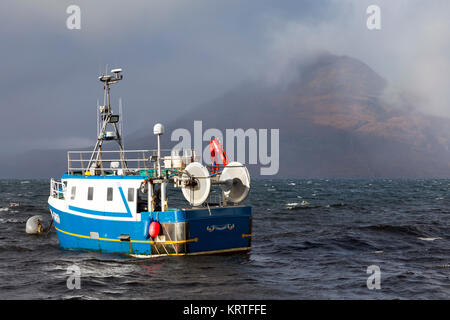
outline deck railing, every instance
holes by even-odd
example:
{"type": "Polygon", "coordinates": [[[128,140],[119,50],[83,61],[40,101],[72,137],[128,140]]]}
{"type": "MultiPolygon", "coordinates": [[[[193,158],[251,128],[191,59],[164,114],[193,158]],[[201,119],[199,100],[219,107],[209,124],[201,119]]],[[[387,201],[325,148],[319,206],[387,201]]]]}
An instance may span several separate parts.
{"type": "MultiPolygon", "coordinates": [[[[113,151],[105,150],[94,152],[90,151],[70,151],[67,153],[68,169],[68,174],[92,174],[101,175],[105,174],[128,175],[139,174],[139,171],[155,169],[155,162],[158,154],[157,150],[126,150],[122,151],[116,150],[113,151]],[[90,160],[93,159],[89,168],[90,160]]],[[[195,160],[195,152],[192,150],[187,150],[176,152],[169,149],[161,149],[161,168],[167,168],[168,158],[172,159],[178,158],[181,162],[188,163],[195,160]]]]}

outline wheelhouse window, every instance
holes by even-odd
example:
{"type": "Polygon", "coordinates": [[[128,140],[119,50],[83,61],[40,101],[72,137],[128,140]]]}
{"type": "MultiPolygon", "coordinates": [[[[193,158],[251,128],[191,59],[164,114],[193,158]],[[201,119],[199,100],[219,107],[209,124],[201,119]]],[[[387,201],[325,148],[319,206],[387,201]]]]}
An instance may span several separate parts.
{"type": "Polygon", "coordinates": [[[134,202],[134,188],[128,188],[128,202],[134,202]]]}
{"type": "Polygon", "coordinates": [[[71,191],[71,200],[74,200],[76,195],[76,186],[72,186],[71,191]]]}
{"type": "Polygon", "coordinates": [[[113,199],[113,189],[112,187],[108,187],[107,190],[107,201],[112,201],[113,199]]]}
{"type": "Polygon", "coordinates": [[[88,198],[86,199],[90,200],[94,200],[93,199],[94,188],[92,187],[88,187],[88,198]]]}

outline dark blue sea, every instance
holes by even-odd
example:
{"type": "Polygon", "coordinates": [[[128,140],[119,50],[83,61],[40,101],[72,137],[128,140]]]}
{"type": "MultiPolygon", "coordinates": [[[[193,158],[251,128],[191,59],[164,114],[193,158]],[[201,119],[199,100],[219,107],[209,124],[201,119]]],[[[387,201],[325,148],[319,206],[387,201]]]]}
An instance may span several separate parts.
{"type": "MultiPolygon", "coordinates": [[[[34,215],[42,215],[48,225],[50,221],[47,199],[49,191],[49,180],[0,180],[0,299],[284,299],[450,299],[450,180],[329,179],[289,180],[253,180],[251,193],[245,203],[253,206],[253,236],[251,253],[226,255],[166,257],[146,259],[131,258],[125,255],[61,250],[54,229],[46,237],[25,234],[25,225],[28,218],[34,215]],[[77,265],[81,270],[80,289],[67,288],[68,266],[77,265]],[[369,290],[368,282],[373,285],[373,266],[379,269],[379,286],[369,290]],[[10,202],[19,202],[19,206],[11,207],[10,202]]],[[[180,195],[174,194],[169,198],[181,203],[180,195]]]]}

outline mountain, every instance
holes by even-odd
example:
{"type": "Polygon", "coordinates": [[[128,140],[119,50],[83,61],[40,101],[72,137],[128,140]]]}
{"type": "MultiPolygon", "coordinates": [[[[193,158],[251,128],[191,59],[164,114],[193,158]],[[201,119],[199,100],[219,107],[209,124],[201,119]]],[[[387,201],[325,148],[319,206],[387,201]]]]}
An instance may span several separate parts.
{"type": "MultiPolygon", "coordinates": [[[[279,129],[279,177],[390,177],[395,178],[450,177],[450,120],[425,114],[419,111],[422,102],[412,95],[393,90],[389,83],[364,63],[354,58],[324,53],[295,65],[289,72],[289,80],[275,84],[259,81],[247,82],[219,97],[192,110],[166,125],[166,133],[162,140],[163,147],[174,146],[175,142],[171,142],[169,133],[178,128],[187,128],[192,134],[194,120],[202,120],[203,130],[215,127],[224,133],[229,129],[279,129]]],[[[156,141],[151,131],[153,122],[148,129],[126,139],[128,148],[154,148],[156,141]]],[[[13,166],[30,174],[29,165],[24,159],[36,159],[36,153],[16,160],[13,166]]],[[[37,170],[42,174],[64,168],[65,153],[60,153],[62,164],[37,170]]],[[[253,174],[259,174],[260,165],[249,165],[253,174]]],[[[41,155],[34,163],[46,163],[45,156],[41,155]]]]}
{"type": "MultiPolygon", "coordinates": [[[[226,128],[260,129],[280,128],[280,165],[279,176],[290,177],[450,177],[450,120],[421,113],[418,108],[419,101],[412,96],[401,92],[393,92],[387,82],[363,62],[350,57],[322,54],[295,67],[290,81],[275,85],[271,85],[254,82],[242,85],[220,97],[197,108],[167,126],[168,132],[178,128],[187,128],[192,132],[193,120],[203,120],[203,128],[219,128],[224,134],[226,128]]],[[[135,141],[137,145],[153,140],[150,136],[135,141]]],[[[258,166],[253,166],[253,172],[259,173],[258,166]]],[[[166,136],[165,143],[173,145],[166,136]]]]}

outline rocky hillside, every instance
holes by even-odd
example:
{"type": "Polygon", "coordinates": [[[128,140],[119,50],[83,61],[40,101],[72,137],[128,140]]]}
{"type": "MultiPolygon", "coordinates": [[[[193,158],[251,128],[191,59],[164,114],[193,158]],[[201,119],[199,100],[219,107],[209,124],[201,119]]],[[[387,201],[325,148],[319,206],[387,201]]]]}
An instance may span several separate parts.
{"type": "MultiPolygon", "coordinates": [[[[248,83],[237,88],[183,116],[168,125],[168,132],[177,128],[186,128],[192,132],[194,120],[202,120],[204,129],[217,128],[225,132],[225,128],[280,128],[280,175],[299,177],[450,177],[450,119],[438,118],[418,112],[418,102],[403,93],[390,90],[388,83],[369,67],[360,61],[349,57],[324,54],[298,66],[291,81],[277,85],[265,85],[258,83],[248,83]]],[[[149,135],[135,141],[135,146],[154,140],[149,135]]],[[[171,144],[166,136],[166,143],[171,144]]]]}
{"type": "MultiPolygon", "coordinates": [[[[176,143],[170,141],[170,132],[177,128],[186,128],[193,134],[193,120],[203,120],[203,130],[216,127],[224,132],[228,128],[280,129],[280,159],[279,176],[288,177],[439,177],[450,177],[450,119],[435,117],[418,112],[421,102],[410,95],[390,89],[389,84],[368,66],[360,61],[349,57],[329,54],[322,54],[308,61],[304,61],[291,70],[290,81],[275,85],[258,82],[251,82],[239,85],[233,90],[183,115],[165,126],[167,134],[163,136],[163,147],[172,146],[176,143]]],[[[49,163],[48,152],[24,155],[10,159],[4,169],[30,177],[34,174],[58,176],[65,167],[65,151],[54,151],[49,163]],[[29,159],[34,159],[31,172],[29,159]]],[[[148,128],[139,134],[126,138],[128,148],[155,148],[155,138],[148,128]]],[[[254,174],[259,174],[259,165],[251,165],[254,174]]]]}

